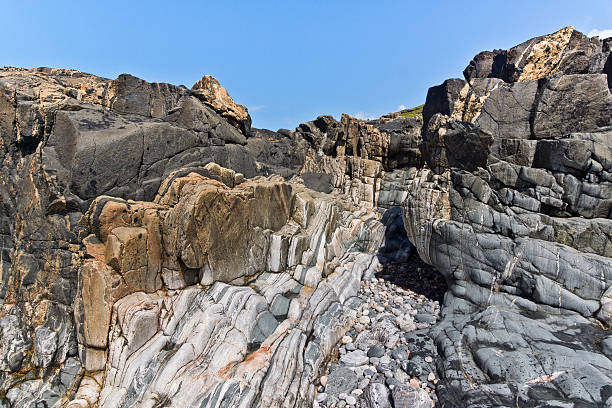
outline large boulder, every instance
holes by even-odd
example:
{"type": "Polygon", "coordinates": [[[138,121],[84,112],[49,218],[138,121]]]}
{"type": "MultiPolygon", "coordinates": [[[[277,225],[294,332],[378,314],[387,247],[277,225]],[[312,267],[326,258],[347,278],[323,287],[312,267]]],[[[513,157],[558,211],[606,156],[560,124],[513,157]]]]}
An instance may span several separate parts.
{"type": "Polygon", "coordinates": [[[191,90],[194,95],[211,107],[214,111],[225,119],[233,126],[239,129],[243,134],[248,136],[250,134],[252,121],[247,109],[244,105],[236,104],[233,99],[229,96],[227,90],[220,85],[219,81],[210,75],[206,75],[194,84],[191,90]]]}

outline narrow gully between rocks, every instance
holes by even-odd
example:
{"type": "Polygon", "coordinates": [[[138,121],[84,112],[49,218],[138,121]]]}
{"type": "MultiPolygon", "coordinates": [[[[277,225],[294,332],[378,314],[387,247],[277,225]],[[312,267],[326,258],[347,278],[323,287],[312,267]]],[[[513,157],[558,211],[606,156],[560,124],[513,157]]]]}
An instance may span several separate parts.
{"type": "Polygon", "coordinates": [[[317,384],[317,394],[312,407],[352,407],[389,406],[402,407],[406,406],[427,407],[437,404],[436,385],[438,381],[435,365],[437,352],[432,340],[428,334],[439,318],[440,308],[447,286],[443,276],[432,267],[423,262],[408,240],[403,224],[399,207],[394,207],[384,212],[382,221],[386,226],[385,242],[378,255],[380,264],[374,277],[362,281],[355,307],[349,311],[352,319],[351,326],[338,345],[329,364],[317,384]]]}

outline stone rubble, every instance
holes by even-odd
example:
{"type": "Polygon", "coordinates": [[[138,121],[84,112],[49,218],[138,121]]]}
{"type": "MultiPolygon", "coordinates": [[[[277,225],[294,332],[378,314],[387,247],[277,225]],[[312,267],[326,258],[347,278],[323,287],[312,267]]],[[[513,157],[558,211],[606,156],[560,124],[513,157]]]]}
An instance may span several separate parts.
{"type": "MultiPolygon", "coordinates": [[[[418,276],[427,266],[413,256],[410,261],[399,265],[382,264],[375,278],[362,281],[358,297],[359,301],[350,313],[353,323],[337,349],[339,359],[330,364],[328,373],[319,378],[314,407],[411,407],[432,408],[437,400],[435,392],[437,381],[435,361],[439,358],[432,338],[428,335],[430,328],[436,324],[440,311],[439,302],[411,290],[408,285],[399,287],[391,281],[406,284],[409,276],[418,276]]],[[[435,271],[428,271],[422,287],[417,288],[439,293],[446,289],[435,271]]]]}

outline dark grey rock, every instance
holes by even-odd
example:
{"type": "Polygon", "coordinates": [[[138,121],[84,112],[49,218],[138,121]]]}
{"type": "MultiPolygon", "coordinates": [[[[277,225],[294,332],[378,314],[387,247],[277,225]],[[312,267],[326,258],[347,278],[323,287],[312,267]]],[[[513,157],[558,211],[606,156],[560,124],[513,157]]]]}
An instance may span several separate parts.
{"type": "Polygon", "coordinates": [[[304,184],[309,188],[319,192],[330,193],[333,189],[333,184],[332,180],[331,175],[324,173],[313,173],[307,172],[299,175],[304,180],[304,184]]]}
{"type": "Polygon", "coordinates": [[[601,345],[603,353],[611,360],[612,360],[612,336],[609,336],[601,341],[601,345]]]}
{"type": "Polygon", "coordinates": [[[374,345],[368,349],[367,356],[371,358],[372,357],[382,357],[385,353],[385,352],[384,348],[377,345],[374,345]]]}
{"type": "Polygon", "coordinates": [[[612,96],[608,90],[607,77],[601,74],[587,74],[583,75],[557,75],[546,80],[541,91],[541,95],[535,108],[535,116],[533,120],[533,136],[538,139],[563,137],[571,133],[592,130],[610,125],[612,114],[612,96]],[[575,110],[578,105],[580,110],[575,110]]]}
{"type": "Polygon", "coordinates": [[[419,321],[419,322],[426,323],[430,324],[435,322],[436,319],[435,318],[433,315],[425,313],[419,313],[415,315],[415,319],[419,321]]]}
{"type": "Polygon", "coordinates": [[[415,377],[420,377],[424,374],[424,370],[422,369],[420,365],[413,361],[404,361],[406,362],[402,362],[402,369],[409,375],[415,377]]]}
{"type": "Polygon", "coordinates": [[[409,356],[409,354],[406,346],[400,346],[392,351],[391,355],[395,360],[402,361],[408,360],[409,356]]]}
{"type": "Polygon", "coordinates": [[[401,384],[398,380],[393,377],[387,377],[385,382],[388,387],[395,386],[400,386],[401,384]]]}
{"type": "Polygon", "coordinates": [[[286,316],[289,310],[290,300],[285,297],[281,295],[277,295],[274,299],[270,307],[270,311],[275,317],[279,317],[286,316]]]}
{"type": "Polygon", "coordinates": [[[484,51],[477,54],[463,71],[464,76],[467,81],[477,78],[500,77],[502,68],[506,61],[505,51],[501,50],[496,50],[492,51],[484,51]]]}
{"type": "Polygon", "coordinates": [[[329,395],[333,395],[337,396],[341,393],[350,393],[353,389],[357,388],[357,383],[358,379],[355,372],[345,367],[338,367],[329,374],[326,386],[326,393],[329,395]]]}
{"type": "Polygon", "coordinates": [[[453,112],[454,104],[467,81],[460,79],[448,79],[441,85],[429,88],[426,99],[425,105],[423,109],[423,120],[424,126],[428,126],[430,120],[434,115],[438,113],[449,116],[453,112]]]}
{"type": "Polygon", "coordinates": [[[378,257],[381,262],[393,260],[395,262],[407,262],[412,252],[413,247],[409,240],[404,227],[400,207],[393,207],[386,210],[382,217],[381,222],[386,226],[384,243],[378,253],[378,257]]]}
{"type": "Polygon", "coordinates": [[[265,311],[258,317],[256,329],[256,333],[253,337],[255,343],[259,343],[263,342],[266,338],[274,332],[279,323],[272,313],[265,311]]]}
{"type": "Polygon", "coordinates": [[[529,139],[531,136],[531,125],[530,121],[534,103],[538,89],[538,82],[534,80],[500,85],[489,94],[476,121],[476,125],[497,139],[499,138],[516,139],[529,139]]]}

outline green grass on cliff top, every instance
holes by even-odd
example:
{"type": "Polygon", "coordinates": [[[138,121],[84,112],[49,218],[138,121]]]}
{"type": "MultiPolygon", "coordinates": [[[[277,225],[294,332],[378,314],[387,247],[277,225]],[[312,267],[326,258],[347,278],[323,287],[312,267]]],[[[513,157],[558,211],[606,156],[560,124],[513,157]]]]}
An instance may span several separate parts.
{"type": "Polygon", "coordinates": [[[411,118],[419,116],[422,116],[423,109],[424,105],[419,105],[421,106],[413,107],[415,108],[405,109],[400,111],[400,116],[404,118],[411,118]]]}

